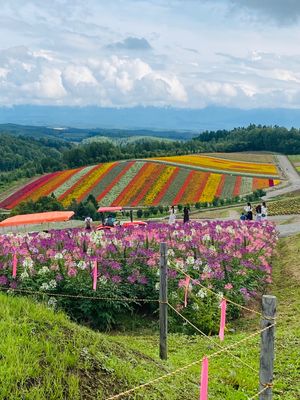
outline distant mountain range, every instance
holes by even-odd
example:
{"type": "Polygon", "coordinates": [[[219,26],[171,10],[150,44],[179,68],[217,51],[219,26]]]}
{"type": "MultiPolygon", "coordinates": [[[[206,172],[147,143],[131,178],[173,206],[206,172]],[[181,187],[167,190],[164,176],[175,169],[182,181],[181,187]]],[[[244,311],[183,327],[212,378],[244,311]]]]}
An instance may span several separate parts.
{"type": "Polygon", "coordinates": [[[300,109],[255,109],[247,110],[219,107],[209,107],[202,109],[164,108],[153,107],[115,108],[101,108],[92,106],[84,107],[17,105],[12,107],[0,107],[0,124],[8,123],[38,126],[46,126],[54,128],[71,127],[88,129],[99,128],[141,130],[139,129],[160,130],[192,131],[198,133],[205,130],[230,129],[251,124],[275,125],[300,128],[300,109]]]}

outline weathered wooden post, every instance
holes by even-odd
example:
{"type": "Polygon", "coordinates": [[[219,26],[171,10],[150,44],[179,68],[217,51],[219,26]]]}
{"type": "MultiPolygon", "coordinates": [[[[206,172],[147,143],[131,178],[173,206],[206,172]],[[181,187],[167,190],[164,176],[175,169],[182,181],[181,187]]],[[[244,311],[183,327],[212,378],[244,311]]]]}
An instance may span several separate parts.
{"type": "Polygon", "coordinates": [[[160,283],[159,294],[160,292],[159,298],[160,302],[159,307],[159,314],[160,336],[160,343],[159,352],[161,360],[167,360],[167,331],[168,327],[167,325],[168,311],[168,307],[167,303],[168,299],[167,290],[168,290],[167,285],[167,243],[160,243],[160,283]]]}
{"type": "MultiPolygon", "coordinates": [[[[259,395],[259,400],[272,400],[272,386],[273,378],[274,356],[274,348],[275,326],[274,326],[266,330],[261,333],[260,367],[260,374],[259,372],[260,384],[259,391],[262,391],[266,386],[267,388],[264,392],[259,395]]],[[[263,329],[274,324],[275,320],[276,308],[276,296],[264,295],[262,299],[262,313],[261,328],[263,329]]]]}

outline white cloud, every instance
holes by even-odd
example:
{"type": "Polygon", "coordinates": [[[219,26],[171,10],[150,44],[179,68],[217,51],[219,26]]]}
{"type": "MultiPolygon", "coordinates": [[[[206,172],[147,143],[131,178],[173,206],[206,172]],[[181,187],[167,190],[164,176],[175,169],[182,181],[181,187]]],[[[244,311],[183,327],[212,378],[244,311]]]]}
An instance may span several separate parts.
{"type": "Polygon", "coordinates": [[[204,1],[188,0],[182,6],[182,0],[116,0],[109,2],[102,0],[53,0],[47,3],[36,0],[2,0],[0,22],[0,105],[32,103],[36,104],[95,105],[105,106],[164,105],[183,107],[201,107],[212,104],[241,107],[294,106],[299,105],[300,75],[299,27],[296,23],[300,14],[300,1],[292,0],[208,0],[204,1]],[[272,21],[279,22],[279,28],[272,21]],[[266,23],[260,23],[262,17],[266,23]]]}
{"type": "Polygon", "coordinates": [[[175,75],[154,70],[149,64],[138,58],[119,57],[119,56],[92,58],[85,61],[81,60],[70,62],[58,56],[44,51],[34,52],[23,47],[10,49],[0,53],[0,86],[3,90],[2,97],[0,94],[0,104],[4,105],[33,103],[38,104],[55,104],[78,105],[94,104],[102,106],[116,106],[146,104],[178,104],[186,102],[187,96],[184,86],[175,75]]]}

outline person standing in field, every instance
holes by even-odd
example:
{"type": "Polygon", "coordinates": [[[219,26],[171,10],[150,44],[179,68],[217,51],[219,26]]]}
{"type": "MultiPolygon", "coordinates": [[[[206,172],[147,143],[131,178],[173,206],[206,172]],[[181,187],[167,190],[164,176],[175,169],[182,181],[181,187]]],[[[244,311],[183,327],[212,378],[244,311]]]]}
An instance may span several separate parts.
{"type": "Polygon", "coordinates": [[[87,230],[91,230],[92,226],[92,223],[93,221],[91,217],[86,217],[85,220],[85,229],[87,230]]]}
{"type": "Polygon", "coordinates": [[[268,211],[267,207],[266,202],[262,202],[261,209],[261,216],[263,220],[266,219],[267,219],[268,211]]]}
{"type": "Polygon", "coordinates": [[[244,212],[245,210],[247,220],[253,220],[253,212],[252,207],[250,202],[249,201],[245,207],[244,208],[244,212]]]}
{"type": "Polygon", "coordinates": [[[170,210],[169,222],[168,220],[169,225],[171,225],[175,224],[176,220],[176,213],[175,206],[173,205],[171,206],[169,212],[170,210]]]}
{"type": "Polygon", "coordinates": [[[187,206],[185,206],[183,210],[183,221],[184,223],[189,222],[189,210],[187,206]]]}

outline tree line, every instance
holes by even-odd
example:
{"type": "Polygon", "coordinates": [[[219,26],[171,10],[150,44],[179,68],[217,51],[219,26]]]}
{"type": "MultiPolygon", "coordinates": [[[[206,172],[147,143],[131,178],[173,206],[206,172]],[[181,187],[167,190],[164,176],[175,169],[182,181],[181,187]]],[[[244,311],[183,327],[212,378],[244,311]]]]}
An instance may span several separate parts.
{"type": "Polygon", "coordinates": [[[273,126],[250,125],[245,128],[237,128],[230,130],[206,131],[193,139],[185,141],[174,141],[143,139],[130,143],[93,142],[84,144],[77,144],[58,139],[44,138],[36,139],[32,137],[13,136],[0,132],[0,189],[8,183],[23,178],[28,178],[41,174],[54,171],[111,161],[173,155],[178,155],[208,152],[268,151],[286,154],[300,154],[300,130],[295,128],[287,129],[283,127],[273,126]]]}

